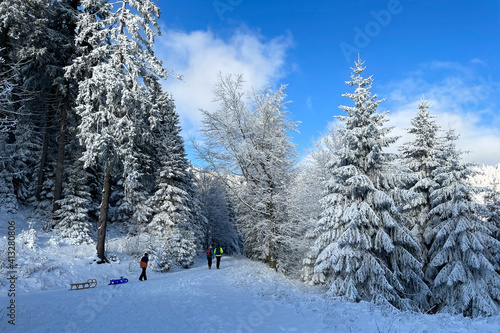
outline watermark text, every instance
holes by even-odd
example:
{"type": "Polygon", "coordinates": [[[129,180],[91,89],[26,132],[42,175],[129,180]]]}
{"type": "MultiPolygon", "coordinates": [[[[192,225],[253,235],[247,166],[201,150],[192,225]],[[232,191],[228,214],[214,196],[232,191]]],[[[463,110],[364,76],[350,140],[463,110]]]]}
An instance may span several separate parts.
{"type": "Polygon", "coordinates": [[[7,274],[7,280],[10,284],[8,290],[9,304],[7,307],[7,311],[8,323],[15,326],[16,314],[16,286],[17,276],[16,253],[16,242],[15,244],[16,234],[15,221],[8,221],[8,236],[7,265],[8,269],[7,274]]]}
{"type": "Polygon", "coordinates": [[[217,0],[212,2],[212,4],[219,17],[221,21],[224,20],[224,16],[226,12],[231,12],[244,1],[242,0],[217,0]]]}
{"type": "Polygon", "coordinates": [[[394,15],[398,15],[404,10],[400,0],[388,0],[386,9],[379,10],[378,12],[371,9],[370,14],[373,19],[368,22],[361,28],[355,25],[354,30],[355,34],[352,43],[348,43],[344,41],[339,44],[339,46],[347,62],[350,63],[354,60],[356,60],[361,50],[365,48],[371,43],[372,39],[376,37],[381,33],[382,29],[388,26],[391,22],[394,15]]]}

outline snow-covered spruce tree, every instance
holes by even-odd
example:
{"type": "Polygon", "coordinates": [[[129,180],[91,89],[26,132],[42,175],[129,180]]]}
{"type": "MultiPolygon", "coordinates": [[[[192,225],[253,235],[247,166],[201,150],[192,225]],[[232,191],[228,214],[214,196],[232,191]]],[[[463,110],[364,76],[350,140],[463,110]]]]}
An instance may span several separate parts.
{"type": "MultiPolygon", "coordinates": [[[[18,55],[17,53],[22,47],[23,39],[21,38],[25,32],[30,31],[30,23],[32,23],[33,17],[32,15],[28,16],[29,11],[27,7],[34,7],[38,5],[43,5],[43,0],[24,1],[22,0],[13,0],[9,1],[0,1],[0,22],[2,22],[0,29],[0,55],[8,66],[16,63],[18,59],[18,55]]],[[[5,73],[4,64],[0,64],[2,68],[2,73],[5,73]]]]}
{"type": "Polygon", "coordinates": [[[378,303],[389,303],[400,309],[414,309],[423,304],[428,290],[422,278],[419,243],[405,226],[407,218],[399,211],[389,193],[396,185],[388,163],[395,158],[393,154],[385,153],[384,149],[397,138],[387,136],[391,129],[384,127],[386,112],[377,113],[377,109],[382,100],[376,100],[377,95],[371,96],[372,77],[364,79],[361,75],[365,68],[362,61],[358,60],[351,76],[351,80],[345,83],[355,87],[354,93],[343,94],[354,102],[354,106],[340,106],[348,115],[336,117],[346,126],[339,129],[344,146],[335,152],[329,166],[329,176],[325,184],[325,195],[321,201],[323,208],[322,216],[316,227],[316,232],[319,236],[314,245],[319,254],[315,269],[316,279],[327,283],[330,293],[352,301],[372,300],[378,303]]]}
{"type": "Polygon", "coordinates": [[[17,199],[14,194],[14,190],[12,182],[12,176],[7,169],[3,167],[4,165],[4,158],[0,156],[0,211],[4,211],[8,213],[16,213],[19,207],[17,199]]]}
{"type": "Polygon", "coordinates": [[[18,201],[14,190],[12,170],[8,170],[12,166],[11,163],[10,156],[6,152],[5,146],[8,141],[8,133],[13,129],[16,124],[16,120],[11,115],[13,110],[12,97],[13,84],[8,73],[12,70],[9,66],[4,66],[4,59],[0,57],[0,209],[10,213],[15,213],[18,209],[18,201]]]}
{"type": "MultiPolygon", "coordinates": [[[[13,176],[12,172],[9,168],[8,157],[3,154],[0,154],[0,210],[10,213],[16,213],[19,207],[18,201],[15,195],[14,187],[13,182],[13,176]]],[[[4,134],[0,133],[0,140],[4,142],[4,134]]],[[[3,144],[0,144],[0,149],[2,148],[3,144]]]]}
{"type": "Polygon", "coordinates": [[[63,196],[56,203],[58,208],[53,214],[52,222],[49,226],[57,231],[62,238],[68,238],[73,244],[92,243],[95,237],[96,214],[99,197],[96,192],[103,186],[98,187],[97,173],[90,169],[84,168],[84,163],[80,159],[83,148],[79,145],[75,134],[76,130],[75,121],[72,116],[68,120],[69,127],[66,131],[67,137],[72,138],[65,149],[66,155],[64,159],[66,163],[63,196]]]}
{"type": "Polygon", "coordinates": [[[431,193],[432,210],[430,212],[432,219],[429,231],[425,236],[432,244],[429,251],[430,260],[425,274],[427,279],[431,282],[432,304],[437,307],[437,311],[473,317],[496,314],[499,310],[500,300],[500,276],[494,269],[496,262],[489,249],[493,247],[500,248],[500,243],[492,236],[496,229],[493,224],[487,221],[488,212],[486,208],[473,200],[473,192],[480,190],[473,187],[466,181],[473,173],[472,166],[461,162],[460,157],[462,153],[456,149],[454,141],[458,138],[451,129],[446,136],[447,141],[443,153],[443,165],[437,169],[435,179],[438,184],[431,193]]]}
{"type": "MultiPolygon", "coordinates": [[[[39,194],[38,200],[32,200],[32,203],[38,212],[40,214],[45,215],[49,218],[51,210],[53,206],[54,184],[55,186],[54,179],[55,162],[53,162],[53,153],[51,157],[51,162],[46,164],[45,167],[44,174],[46,175],[42,184],[40,184],[39,189],[40,193],[39,194]]],[[[34,180],[33,183],[37,183],[34,180]]]]}
{"type": "Polygon", "coordinates": [[[65,0],[61,1],[53,1],[51,4],[50,26],[54,33],[55,37],[51,39],[51,50],[54,55],[54,61],[48,66],[53,71],[48,71],[49,77],[54,76],[52,87],[52,98],[58,102],[53,105],[56,115],[56,120],[58,125],[57,140],[57,148],[55,172],[54,185],[54,199],[52,211],[59,210],[58,201],[63,197],[63,181],[65,169],[66,143],[71,140],[74,140],[75,136],[68,138],[68,129],[74,129],[75,125],[68,122],[68,119],[75,116],[74,104],[77,94],[77,86],[75,80],[69,78],[65,76],[66,66],[70,65],[79,52],[75,43],[76,25],[80,0],[65,0]]]}
{"type": "Polygon", "coordinates": [[[59,209],[54,212],[54,217],[57,221],[55,228],[62,238],[68,238],[73,244],[89,243],[93,243],[92,231],[92,226],[89,215],[92,205],[91,197],[88,185],[84,182],[87,180],[88,174],[81,164],[74,167],[68,170],[67,186],[63,190],[63,198],[57,202],[59,209]],[[75,168],[79,165],[81,168],[75,168]]]}
{"type": "MultiPolygon", "coordinates": [[[[44,129],[43,117],[46,103],[40,103],[36,104],[31,102],[44,95],[41,89],[32,89],[41,81],[34,71],[30,71],[31,65],[43,63],[47,54],[46,49],[50,28],[47,21],[49,3],[42,0],[24,1],[15,0],[0,2],[0,18],[2,22],[0,29],[0,54],[6,63],[0,64],[3,80],[6,76],[15,89],[11,92],[15,97],[15,103],[10,105],[9,110],[11,119],[16,120],[17,124],[9,133],[8,139],[1,150],[8,158],[5,167],[10,170],[13,178],[13,188],[18,200],[25,201],[32,196],[33,182],[36,177],[36,170],[39,166],[41,147],[41,133],[44,129]],[[26,89],[30,89],[32,93],[28,95],[26,89]]],[[[38,72],[44,72],[45,68],[38,68],[38,72]]]]}
{"type": "MultiPolygon", "coordinates": [[[[7,78],[5,73],[0,73],[0,133],[6,133],[11,130],[14,126],[16,122],[12,117],[7,117],[7,115],[12,113],[12,95],[13,85],[7,78]]],[[[0,57],[0,64],[3,63],[3,58],[0,57]]],[[[3,70],[7,70],[6,68],[3,70]]]]}
{"type": "Polygon", "coordinates": [[[133,174],[138,154],[135,150],[135,143],[140,141],[135,137],[143,133],[139,129],[147,125],[145,110],[150,110],[147,90],[144,84],[153,77],[166,77],[166,72],[152,50],[154,38],[159,30],[156,20],[159,14],[159,8],[150,0],[121,0],[111,3],[103,1],[81,0],[82,12],[79,18],[76,39],[78,45],[84,50],[83,54],[75,59],[74,64],[68,68],[67,76],[79,80],[79,94],[77,100],[77,112],[81,119],[78,137],[85,150],[82,157],[85,167],[100,165],[104,168],[103,193],[99,218],[97,250],[99,258],[105,259],[104,250],[109,197],[111,193],[111,176],[122,176],[126,181],[135,179],[116,173],[125,171],[133,174]]]}
{"type": "Polygon", "coordinates": [[[428,261],[427,255],[430,244],[424,243],[424,234],[430,220],[429,212],[431,209],[431,202],[430,195],[432,188],[437,185],[434,179],[435,171],[442,163],[440,156],[442,145],[442,139],[438,136],[439,128],[434,119],[435,117],[430,114],[428,101],[422,99],[418,107],[418,111],[416,115],[411,121],[412,127],[408,128],[407,132],[413,135],[415,139],[402,145],[399,150],[401,154],[402,162],[416,177],[416,181],[411,184],[409,189],[421,195],[415,200],[405,203],[407,207],[407,216],[412,220],[412,231],[419,241],[421,247],[422,253],[424,272],[428,261]]]}
{"type": "Polygon", "coordinates": [[[68,0],[56,1],[35,0],[29,1],[12,0],[0,3],[0,19],[3,23],[0,29],[1,53],[7,56],[9,62],[4,66],[16,67],[16,88],[14,92],[16,99],[12,112],[20,127],[11,130],[7,149],[21,153],[21,162],[17,162],[14,154],[9,162],[13,165],[12,170],[28,164],[29,168],[18,169],[14,174],[18,178],[14,187],[19,199],[27,203],[33,199],[33,195],[40,201],[37,207],[47,214],[52,208],[52,198],[56,197],[54,187],[62,191],[62,161],[55,164],[56,152],[54,142],[57,136],[60,145],[64,146],[64,133],[57,131],[56,120],[61,123],[60,129],[65,128],[64,123],[65,115],[61,114],[60,110],[66,109],[72,96],[64,76],[64,66],[68,65],[74,54],[71,37],[74,33],[74,19],[77,2],[68,0]],[[54,184],[54,175],[59,175],[54,184]]]}
{"type": "Polygon", "coordinates": [[[151,235],[154,240],[151,245],[150,252],[156,252],[157,268],[162,271],[168,270],[172,264],[176,264],[186,267],[192,265],[198,248],[201,244],[202,232],[204,221],[199,204],[195,196],[194,179],[189,170],[190,165],[185,152],[184,141],[180,134],[181,130],[179,117],[175,109],[174,101],[167,92],[160,92],[157,88],[154,98],[155,105],[149,117],[150,131],[153,139],[152,146],[157,159],[155,192],[147,203],[152,209],[152,216],[149,223],[145,225],[145,231],[151,235]]]}
{"type": "MultiPolygon", "coordinates": [[[[34,169],[38,161],[38,155],[41,146],[40,137],[36,132],[34,124],[24,118],[10,123],[16,126],[8,126],[8,130],[4,133],[0,133],[0,176],[3,187],[1,196],[9,203],[10,209],[13,212],[17,210],[18,202],[25,203],[33,194],[32,188],[34,169]]],[[[16,112],[25,113],[25,108],[16,110],[16,112]]]]}
{"type": "MultiPolygon", "coordinates": [[[[489,165],[472,168],[477,173],[469,178],[470,183],[474,186],[483,187],[486,191],[478,193],[475,193],[474,198],[477,202],[483,203],[488,209],[490,213],[487,220],[497,228],[493,235],[496,239],[500,241],[500,163],[495,166],[489,165]]],[[[500,247],[492,247],[490,249],[497,261],[500,266],[500,247]]],[[[500,267],[496,266],[496,271],[500,273],[500,267]]]]}
{"type": "MultiPolygon", "coordinates": [[[[35,124],[25,118],[21,117],[10,134],[15,137],[14,141],[7,139],[2,152],[10,166],[9,168],[13,177],[13,182],[15,194],[19,202],[26,203],[34,196],[34,181],[35,169],[39,160],[39,155],[42,144],[42,139],[35,127],[35,124]]],[[[26,108],[22,108],[17,111],[21,113],[30,112],[26,108]]]]}
{"type": "Polygon", "coordinates": [[[13,98],[12,93],[14,89],[15,84],[15,80],[12,78],[16,75],[13,73],[14,69],[12,65],[5,64],[5,59],[0,56],[0,134],[7,133],[13,129],[17,122],[13,114],[14,107],[13,104],[13,98]]]}
{"type": "MultiPolygon", "coordinates": [[[[34,166],[36,172],[29,177],[34,181],[33,187],[36,198],[40,201],[43,184],[49,182],[54,182],[53,176],[49,181],[46,172],[57,175],[55,185],[56,191],[50,197],[60,198],[60,194],[62,190],[62,158],[57,164],[52,162],[57,156],[52,142],[58,137],[60,147],[64,147],[64,134],[61,130],[57,133],[56,121],[60,122],[60,130],[65,128],[66,113],[70,103],[71,96],[68,83],[64,77],[64,67],[68,65],[74,55],[72,36],[74,35],[74,13],[66,15],[70,6],[68,1],[45,1],[41,0],[25,1],[20,3],[16,0],[12,4],[11,11],[23,19],[16,21],[17,27],[17,34],[13,39],[17,39],[17,46],[11,55],[19,64],[19,82],[23,92],[30,95],[26,100],[17,104],[25,111],[17,113],[19,120],[32,124],[36,133],[43,138],[36,155],[39,160],[34,166]],[[52,170],[54,165],[58,166],[56,170],[52,170]]],[[[61,149],[60,156],[65,153],[61,149]]],[[[46,206],[53,205],[50,201],[46,206]]],[[[76,7],[71,10],[76,13],[76,7]]],[[[19,142],[21,138],[14,138],[19,142]]]]}
{"type": "Polygon", "coordinates": [[[122,176],[118,182],[120,191],[118,194],[121,197],[119,202],[115,207],[118,214],[113,217],[115,222],[121,223],[130,232],[134,233],[144,224],[148,222],[153,210],[149,205],[147,200],[154,189],[153,165],[153,155],[148,146],[147,136],[150,134],[144,128],[137,128],[135,131],[136,135],[130,139],[126,149],[132,154],[125,159],[123,165],[122,176]]]}
{"type": "Polygon", "coordinates": [[[260,92],[253,92],[247,101],[244,97],[242,75],[221,77],[214,91],[215,99],[221,106],[214,112],[202,111],[204,116],[201,130],[205,138],[204,145],[198,148],[200,155],[220,177],[223,182],[232,182],[231,193],[238,201],[237,212],[240,229],[244,237],[244,248],[246,255],[253,259],[266,261],[270,267],[275,268],[281,263],[276,254],[281,251],[277,247],[289,248],[291,246],[289,234],[289,222],[287,214],[287,206],[286,189],[290,181],[290,170],[296,153],[295,148],[290,139],[290,132],[296,130],[296,124],[288,119],[284,101],[284,86],[275,91],[268,88],[260,92]]]}
{"type": "MultiPolygon", "coordinates": [[[[493,235],[500,243],[500,178],[495,178],[491,180],[490,187],[485,196],[485,203],[490,213],[487,221],[492,224],[495,228],[493,235]]],[[[498,273],[500,273],[500,247],[496,246],[497,247],[493,246],[489,248],[495,257],[497,264],[495,268],[498,273]]],[[[500,169],[500,163],[496,168],[500,169]]]]}
{"type": "MultiPolygon", "coordinates": [[[[84,163],[80,160],[83,150],[77,139],[77,127],[80,120],[74,107],[74,102],[78,94],[76,78],[66,75],[66,66],[70,65],[77,56],[82,54],[83,48],[77,46],[75,41],[77,33],[76,29],[80,11],[80,0],[51,1],[49,24],[55,35],[50,50],[54,49],[58,52],[51,64],[53,79],[51,92],[54,102],[52,108],[54,114],[53,126],[58,129],[55,133],[57,150],[55,167],[52,212],[52,217],[45,229],[54,229],[63,237],[68,238],[75,243],[92,243],[97,219],[98,204],[101,198],[102,183],[99,187],[101,176],[96,170],[99,166],[95,166],[84,168],[84,163]]],[[[39,172],[39,182],[49,175],[39,172]]]]}

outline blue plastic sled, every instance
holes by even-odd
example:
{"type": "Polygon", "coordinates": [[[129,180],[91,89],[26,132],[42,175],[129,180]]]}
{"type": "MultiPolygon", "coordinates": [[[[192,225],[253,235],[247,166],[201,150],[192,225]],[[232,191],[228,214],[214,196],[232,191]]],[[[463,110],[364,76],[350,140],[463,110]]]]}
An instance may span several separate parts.
{"type": "Polygon", "coordinates": [[[123,277],[119,278],[121,279],[110,280],[110,283],[107,285],[114,285],[126,283],[128,282],[128,279],[123,277]]]}

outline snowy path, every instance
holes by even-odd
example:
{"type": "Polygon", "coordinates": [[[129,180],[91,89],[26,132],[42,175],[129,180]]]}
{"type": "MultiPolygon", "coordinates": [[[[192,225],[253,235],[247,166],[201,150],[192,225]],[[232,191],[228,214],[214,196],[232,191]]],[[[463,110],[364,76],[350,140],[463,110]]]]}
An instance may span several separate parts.
{"type": "MultiPolygon", "coordinates": [[[[350,303],[324,296],[323,287],[306,287],[301,282],[291,280],[269,269],[265,264],[242,258],[223,257],[221,269],[208,270],[205,259],[201,257],[191,269],[177,269],[165,274],[148,272],[148,281],[138,282],[140,271],[137,258],[124,254],[133,245],[118,237],[110,237],[107,246],[109,253],[118,259],[110,265],[95,265],[95,245],[71,246],[41,231],[41,222],[26,212],[14,216],[0,213],[0,222],[15,220],[19,243],[16,248],[17,279],[15,286],[15,326],[8,323],[7,307],[12,299],[8,294],[10,286],[5,269],[0,272],[0,332],[50,332],[65,333],[92,332],[121,333],[125,332],[222,333],[279,333],[283,332],[346,333],[500,333],[500,316],[473,319],[444,314],[432,315],[404,312],[366,302],[350,303]],[[28,222],[34,222],[37,230],[35,249],[23,244],[21,234],[28,229],[28,222]],[[70,283],[83,282],[95,277],[99,283],[95,289],[68,291],[70,283]],[[109,278],[128,277],[128,284],[108,286],[109,278]]],[[[0,223],[0,251],[6,248],[7,223],[0,223]]]]}
{"type": "MultiPolygon", "coordinates": [[[[193,268],[166,274],[150,274],[148,281],[142,282],[128,276],[129,282],[123,285],[109,286],[100,281],[96,288],[78,291],[58,290],[42,291],[19,295],[17,308],[16,331],[23,332],[127,332],[141,331],[146,332],[318,332],[323,325],[320,313],[312,312],[297,314],[295,306],[272,301],[256,294],[248,294],[254,290],[234,283],[233,276],[242,263],[237,259],[227,257],[222,260],[221,270],[209,269],[201,261],[193,268]]],[[[5,329],[6,325],[3,321],[0,331],[5,329]]],[[[12,326],[8,324],[7,331],[11,330],[12,326]]]]}
{"type": "MultiPolygon", "coordinates": [[[[70,291],[66,288],[40,291],[22,292],[16,297],[16,327],[6,323],[5,311],[8,298],[0,294],[0,332],[135,332],[224,333],[231,332],[248,333],[313,332],[318,333],[343,332],[474,333],[500,333],[500,316],[473,319],[442,314],[433,316],[396,311],[364,302],[356,304],[323,297],[317,288],[305,287],[298,282],[291,281],[269,269],[263,263],[256,263],[243,258],[223,257],[221,270],[208,270],[205,260],[201,259],[190,269],[181,269],[165,274],[148,272],[148,281],[138,281],[139,269],[131,274],[127,271],[128,263],[90,267],[92,273],[105,270],[114,274],[123,270],[130,282],[120,285],[108,286],[109,280],[98,279],[98,286],[94,289],[70,291]]],[[[89,270],[80,268],[74,271],[83,276],[89,274],[89,270]]]]}

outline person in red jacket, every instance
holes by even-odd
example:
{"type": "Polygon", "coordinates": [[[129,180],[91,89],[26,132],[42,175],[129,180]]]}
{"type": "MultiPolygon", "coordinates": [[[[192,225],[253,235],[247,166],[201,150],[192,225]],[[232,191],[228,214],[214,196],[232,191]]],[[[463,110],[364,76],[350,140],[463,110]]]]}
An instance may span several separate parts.
{"type": "Polygon", "coordinates": [[[211,246],[209,246],[207,250],[206,248],[206,252],[208,264],[209,269],[211,269],[212,264],[212,260],[214,256],[214,253],[211,246]]]}
{"type": "Polygon", "coordinates": [[[148,253],[145,253],[143,258],[141,259],[140,266],[142,268],[142,272],[139,278],[140,281],[145,280],[147,280],[146,271],[148,264],[149,259],[148,257],[148,253]]]}

